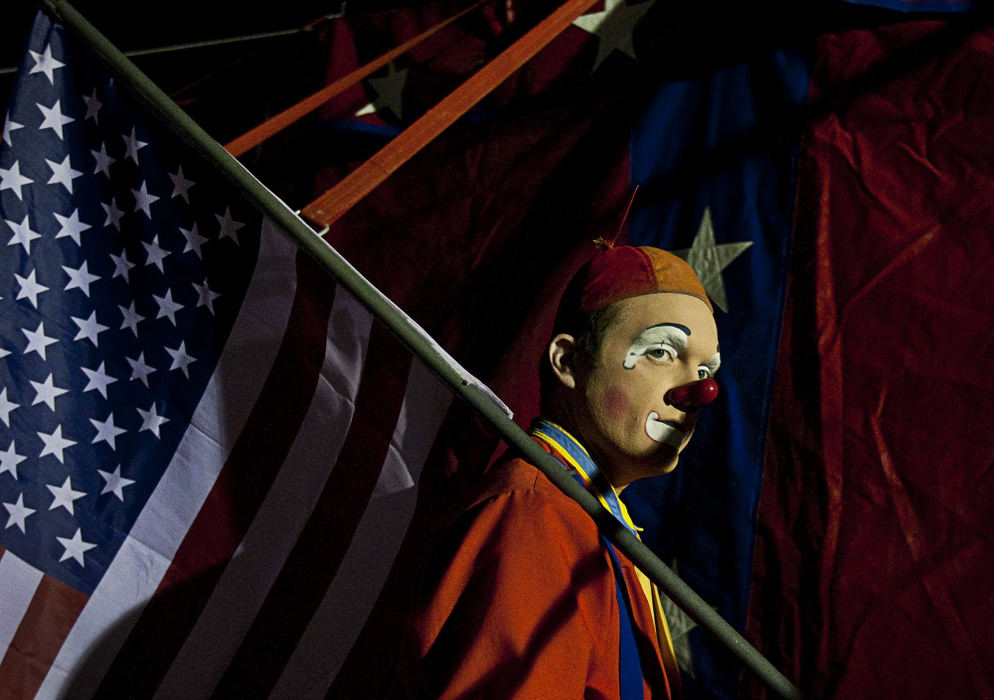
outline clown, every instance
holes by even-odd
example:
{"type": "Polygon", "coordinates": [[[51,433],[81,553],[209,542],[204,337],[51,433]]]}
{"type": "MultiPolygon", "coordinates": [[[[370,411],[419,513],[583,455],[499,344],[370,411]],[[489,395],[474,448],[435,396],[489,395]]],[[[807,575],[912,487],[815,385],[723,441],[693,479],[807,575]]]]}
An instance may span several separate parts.
{"type": "MultiPolygon", "coordinates": [[[[590,517],[521,456],[509,455],[491,469],[481,488],[460,510],[429,561],[425,600],[413,627],[411,667],[402,669],[400,695],[426,697],[507,698],[664,698],[679,695],[679,675],[658,593],[645,577],[600,534],[590,517]]],[[[600,252],[574,276],[563,296],[542,365],[542,417],[534,422],[530,435],[634,533],[638,532],[619,496],[631,481],[672,472],[694,431],[701,408],[716,397],[715,375],[721,361],[712,306],[698,278],[684,260],[655,248],[620,246],[600,252]]]]}
{"type": "Polygon", "coordinates": [[[694,430],[699,409],[716,395],[716,383],[708,380],[718,371],[720,356],[712,306],[692,269],[682,259],[655,248],[616,247],[600,254],[578,274],[565,293],[557,319],[556,332],[548,348],[548,365],[557,380],[550,389],[547,375],[543,384],[543,414],[564,427],[584,446],[618,491],[636,479],[671,472],[694,430]]]}

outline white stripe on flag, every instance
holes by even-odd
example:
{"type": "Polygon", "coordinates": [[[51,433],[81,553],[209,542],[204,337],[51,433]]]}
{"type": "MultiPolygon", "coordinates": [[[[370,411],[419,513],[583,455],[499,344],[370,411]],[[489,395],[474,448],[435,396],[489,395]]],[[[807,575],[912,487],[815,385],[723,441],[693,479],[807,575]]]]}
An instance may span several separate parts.
{"type": "Polygon", "coordinates": [[[156,589],[171,560],[212,487],[268,375],[286,327],[295,292],[297,246],[267,220],[263,222],[259,257],[243,305],[206,391],[174,457],[119,552],[86,605],[45,678],[37,698],[57,698],[68,679],[72,678],[74,691],[91,696],[143,608],[156,589]],[[84,660],[86,665],[84,678],[78,665],[84,660]]]}
{"type": "Polygon", "coordinates": [[[315,393],[286,461],[233,559],[226,569],[197,622],[156,692],[155,698],[209,697],[252,624],[272,585],[312,512],[345,441],[354,411],[354,403],[365,357],[372,321],[370,314],[344,288],[338,287],[331,313],[330,337],[315,393]]]}
{"type": "Polygon", "coordinates": [[[41,572],[19,558],[9,551],[5,551],[0,557],[0,661],[4,657],[23,617],[43,576],[41,572]]]}
{"type": "Polygon", "coordinates": [[[337,573],[271,694],[273,698],[323,697],[356,640],[383,586],[410,523],[417,497],[416,485],[425,461],[453,397],[451,390],[415,357],[411,366],[402,407],[378,483],[337,573]]]}

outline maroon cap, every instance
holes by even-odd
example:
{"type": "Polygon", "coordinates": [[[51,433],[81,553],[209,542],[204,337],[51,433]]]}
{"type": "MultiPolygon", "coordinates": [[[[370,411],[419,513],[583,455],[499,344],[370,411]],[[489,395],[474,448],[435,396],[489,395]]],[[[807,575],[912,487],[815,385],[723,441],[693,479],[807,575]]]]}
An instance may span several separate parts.
{"type": "Polygon", "coordinates": [[[704,288],[691,266],[678,256],[654,247],[617,246],[600,252],[578,271],[571,285],[579,284],[578,310],[588,313],[602,309],[617,301],[646,294],[663,292],[686,294],[701,299],[713,313],[713,308],[704,288]]]}

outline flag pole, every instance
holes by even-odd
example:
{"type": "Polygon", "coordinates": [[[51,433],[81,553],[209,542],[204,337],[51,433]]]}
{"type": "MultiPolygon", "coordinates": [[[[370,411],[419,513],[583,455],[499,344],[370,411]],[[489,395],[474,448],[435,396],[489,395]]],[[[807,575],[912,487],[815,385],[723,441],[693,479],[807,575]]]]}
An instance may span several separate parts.
{"type": "Polygon", "coordinates": [[[140,101],[156,114],[177,136],[210,162],[361,302],[461,398],[481,414],[501,435],[506,442],[539,468],[559,489],[578,503],[595,521],[606,537],[652,580],[695,622],[714,636],[781,698],[795,700],[801,697],[797,688],[651,551],[618,521],[550,455],[543,450],[513,421],[504,408],[482,384],[473,380],[423,330],[377,289],[206,132],[65,0],[37,0],[43,10],[73,33],[94,52],[140,101]]]}

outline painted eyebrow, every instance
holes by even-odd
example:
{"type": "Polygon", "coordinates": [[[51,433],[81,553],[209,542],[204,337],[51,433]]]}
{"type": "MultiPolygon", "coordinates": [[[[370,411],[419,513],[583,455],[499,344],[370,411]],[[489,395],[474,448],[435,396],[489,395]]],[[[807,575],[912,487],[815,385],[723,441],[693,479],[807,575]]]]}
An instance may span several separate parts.
{"type": "Polygon", "coordinates": [[[703,364],[709,369],[712,375],[716,374],[721,364],[720,353],[716,353],[715,355],[703,364]]]}
{"type": "Polygon", "coordinates": [[[639,357],[643,356],[649,348],[660,343],[666,343],[676,347],[679,354],[685,353],[687,349],[687,335],[690,330],[678,324],[668,323],[654,325],[643,329],[631,344],[622,365],[627,369],[633,369],[639,357]]]}
{"type": "Polygon", "coordinates": [[[648,327],[641,332],[645,333],[644,332],[654,328],[665,327],[667,326],[675,328],[683,332],[685,335],[690,336],[692,331],[687,327],[681,324],[673,323],[661,323],[648,327]]]}
{"type": "Polygon", "coordinates": [[[685,326],[675,323],[661,323],[647,327],[641,331],[634,341],[633,345],[642,342],[646,342],[647,338],[661,338],[678,346],[681,352],[687,351],[687,338],[690,334],[690,330],[685,326]]]}

